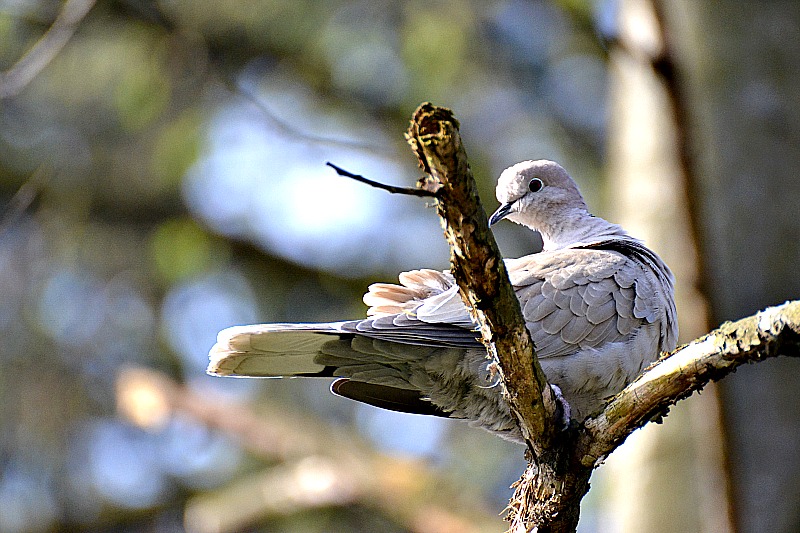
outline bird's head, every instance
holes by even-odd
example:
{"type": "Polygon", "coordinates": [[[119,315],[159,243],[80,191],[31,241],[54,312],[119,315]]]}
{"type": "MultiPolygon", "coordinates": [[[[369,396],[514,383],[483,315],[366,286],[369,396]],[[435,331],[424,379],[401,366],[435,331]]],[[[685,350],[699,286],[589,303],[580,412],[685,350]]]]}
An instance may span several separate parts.
{"type": "Polygon", "coordinates": [[[586,212],[587,206],[574,181],[559,164],[548,160],[523,161],[508,168],[501,173],[496,189],[496,196],[501,205],[489,219],[490,225],[506,218],[512,221],[540,231],[545,230],[552,222],[557,222],[560,217],[571,216],[578,212],[586,212]]]}

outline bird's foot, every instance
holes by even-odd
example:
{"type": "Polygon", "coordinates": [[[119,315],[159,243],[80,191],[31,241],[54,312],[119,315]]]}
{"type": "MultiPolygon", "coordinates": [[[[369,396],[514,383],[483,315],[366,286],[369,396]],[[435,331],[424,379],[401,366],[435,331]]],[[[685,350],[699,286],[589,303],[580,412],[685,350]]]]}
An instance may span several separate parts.
{"type": "Polygon", "coordinates": [[[555,415],[559,430],[563,431],[569,428],[571,417],[571,409],[569,404],[563,395],[560,388],[556,385],[550,383],[550,387],[554,395],[556,404],[556,411],[555,415]]]}

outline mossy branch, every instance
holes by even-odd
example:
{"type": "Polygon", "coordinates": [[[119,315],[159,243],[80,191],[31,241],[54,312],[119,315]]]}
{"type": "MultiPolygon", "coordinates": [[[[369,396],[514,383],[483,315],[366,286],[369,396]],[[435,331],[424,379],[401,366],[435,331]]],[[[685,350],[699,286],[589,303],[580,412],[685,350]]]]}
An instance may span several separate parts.
{"type": "Polygon", "coordinates": [[[592,471],[634,431],[649,422],[661,420],[676,402],[703,388],[707,383],[721,379],[743,364],[753,363],[780,355],[800,357],[800,301],[792,301],[725,325],[663,357],[626,388],[608,402],[600,413],[585,420],[581,428],[574,436],[559,443],[552,456],[562,458],[555,463],[529,464],[518,484],[509,506],[510,531],[575,532],[581,499],[589,489],[588,479],[592,471]]]}
{"type": "Polygon", "coordinates": [[[659,421],[667,414],[671,405],[699,390],[711,381],[716,381],[735,371],[738,366],[759,361],[779,355],[800,356],[800,301],[793,301],[769,308],[754,315],[734,322],[728,322],[708,334],[681,347],[657,361],[636,380],[614,397],[598,415],[585,421],[585,454],[582,461],[586,466],[594,465],[621,444],[631,432],[651,421],[659,421]]]}

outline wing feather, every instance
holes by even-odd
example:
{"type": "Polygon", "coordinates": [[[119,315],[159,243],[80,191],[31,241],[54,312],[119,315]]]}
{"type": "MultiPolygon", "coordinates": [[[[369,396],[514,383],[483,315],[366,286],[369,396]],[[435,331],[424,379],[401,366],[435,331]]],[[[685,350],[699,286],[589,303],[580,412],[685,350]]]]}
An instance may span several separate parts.
{"type": "Polygon", "coordinates": [[[546,317],[539,323],[541,328],[547,333],[551,335],[557,336],[566,325],[576,318],[569,309],[558,309],[546,317]]]}
{"type": "Polygon", "coordinates": [[[517,293],[522,298],[528,298],[523,307],[523,313],[536,345],[538,356],[543,358],[571,354],[586,348],[595,348],[605,343],[622,341],[652,313],[651,305],[638,296],[635,281],[638,267],[621,253],[605,250],[566,249],[554,252],[544,252],[516,262],[517,272],[512,272],[512,279],[528,289],[517,293]],[[540,287],[540,292],[532,290],[540,287]]]}
{"type": "Polygon", "coordinates": [[[616,317],[616,303],[610,298],[603,303],[598,305],[593,304],[589,306],[586,315],[586,319],[593,324],[598,324],[604,322],[609,319],[616,317]]]}
{"type": "Polygon", "coordinates": [[[560,332],[561,340],[568,345],[580,345],[580,343],[592,330],[595,325],[586,320],[581,320],[577,317],[564,326],[560,332]]]}
{"type": "MultiPolygon", "coordinates": [[[[340,363],[342,369],[351,369],[345,360],[334,361],[325,357],[360,354],[379,358],[385,364],[400,364],[404,357],[419,358],[449,350],[480,349],[479,336],[459,295],[454,280],[449,273],[432,270],[416,270],[400,274],[400,285],[380,283],[372,285],[363,300],[371,306],[369,318],[330,325],[306,325],[302,335],[290,325],[261,326],[260,330],[237,331],[220,340],[212,352],[216,365],[209,366],[211,371],[245,374],[241,369],[257,367],[258,375],[294,375],[288,365],[276,365],[272,361],[278,353],[295,354],[295,363],[304,374],[330,375],[330,369],[340,363]]],[[[596,348],[606,343],[624,341],[638,326],[656,319],[659,312],[652,300],[642,296],[653,291],[641,279],[642,266],[615,250],[580,248],[545,252],[506,262],[521,304],[525,320],[536,346],[539,357],[553,357],[573,354],[587,348],[596,348]]],[[[358,378],[348,370],[342,377],[353,379],[377,379],[376,375],[363,374],[358,378]]],[[[397,387],[399,382],[384,376],[385,384],[397,387]]],[[[365,364],[356,356],[352,368],[365,364]]]]}

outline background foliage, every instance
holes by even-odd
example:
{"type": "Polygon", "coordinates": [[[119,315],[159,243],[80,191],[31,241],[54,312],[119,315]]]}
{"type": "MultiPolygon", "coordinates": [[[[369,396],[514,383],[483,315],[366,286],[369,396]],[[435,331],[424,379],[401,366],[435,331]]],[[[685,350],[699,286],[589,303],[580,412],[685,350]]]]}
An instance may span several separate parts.
{"type": "MultiPolygon", "coordinates": [[[[224,380],[204,376],[207,352],[218,330],[236,323],[333,320],[362,316],[361,296],[369,282],[394,279],[398,271],[423,266],[447,269],[447,252],[434,212],[417,199],[397,198],[335,176],[325,160],[384,182],[410,186],[419,175],[402,137],[412,110],[425,99],[455,110],[487,208],[494,208],[493,181],[502,169],[524,159],[549,158],[561,162],[578,181],[595,213],[609,214],[612,195],[603,178],[608,149],[610,43],[616,39],[619,2],[519,0],[470,1],[262,0],[228,2],[174,0],[0,1],[0,201],[5,206],[0,234],[0,532],[70,530],[183,531],[422,531],[503,530],[500,512],[523,465],[522,450],[460,423],[389,413],[330,396],[325,382],[224,380]],[[26,82],[19,76],[38,41],[74,30],[26,82]],[[356,450],[370,458],[372,477],[352,463],[356,450]],[[302,463],[324,455],[331,463],[302,463]]],[[[535,252],[537,239],[506,223],[495,231],[505,256],[535,252]]],[[[600,482],[581,521],[586,531],[615,530],[614,513],[600,503],[600,482]]]]}

